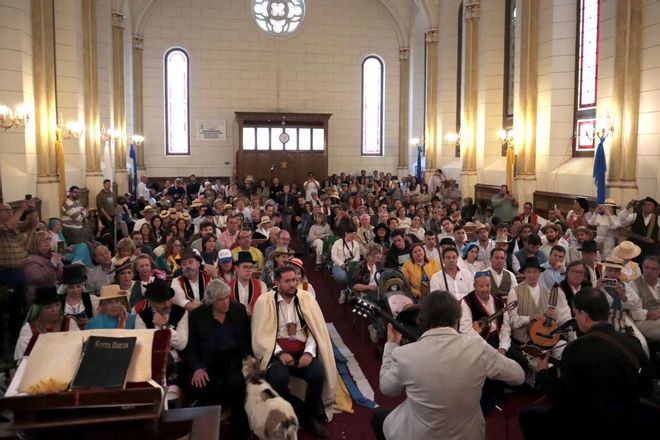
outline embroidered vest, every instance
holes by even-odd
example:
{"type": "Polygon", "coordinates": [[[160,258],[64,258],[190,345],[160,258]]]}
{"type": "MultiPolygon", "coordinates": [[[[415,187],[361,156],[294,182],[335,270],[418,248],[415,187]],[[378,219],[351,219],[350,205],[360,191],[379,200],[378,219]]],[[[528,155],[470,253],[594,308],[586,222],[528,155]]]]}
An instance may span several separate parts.
{"type": "MultiPolygon", "coordinates": [[[[183,275],[178,277],[178,281],[187,299],[191,301],[195,300],[191,285],[183,275]]],[[[205,273],[201,272],[198,279],[199,291],[199,301],[203,301],[205,289],[211,280],[211,277],[205,273]]]]}
{"type": "MultiPolygon", "coordinates": [[[[489,312],[484,307],[474,291],[471,291],[464,299],[472,314],[472,321],[477,321],[482,318],[490,316],[489,312]]],[[[489,344],[490,345],[497,349],[499,346],[499,333],[503,320],[503,316],[499,316],[495,321],[497,329],[496,331],[490,331],[484,337],[489,344]]],[[[495,311],[501,310],[504,306],[503,301],[495,295],[491,295],[494,301],[495,311]]]]}
{"type": "Polygon", "coordinates": [[[512,283],[512,274],[506,271],[503,271],[502,278],[500,286],[497,286],[496,282],[492,274],[492,270],[490,270],[491,288],[491,292],[497,297],[507,297],[511,289],[512,283]]]}
{"type": "Polygon", "coordinates": [[[660,300],[655,299],[651,290],[648,285],[644,280],[642,276],[633,281],[635,287],[642,301],[642,307],[648,311],[660,309],[660,300]]]}
{"type": "MultiPolygon", "coordinates": [[[[540,296],[538,306],[535,302],[530,292],[529,287],[525,281],[514,288],[517,295],[518,305],[516,309],[519,316],[532,316],[544,313],[547,310],[549,301],[549,290],[542,287],[540,287],[540,296]]],[[[519,328],[512,328],[512,337],[519,341],[524,343],[530,340],[528,333],[529,325],[519,328]]]]}
{"type": "MultiPolygon", "coordinates": [[[[248,287],[249,291],[248,296],[248,304],[244,304],[248,309],[252,310],[256,301],[262,293],[262,289],[261,284],[258,279],[250,278],[248,287]]],[[[233,302],[239,302],[238,281],[235,277],[229,284],[231,292],[230,300],[233,302]]]]}

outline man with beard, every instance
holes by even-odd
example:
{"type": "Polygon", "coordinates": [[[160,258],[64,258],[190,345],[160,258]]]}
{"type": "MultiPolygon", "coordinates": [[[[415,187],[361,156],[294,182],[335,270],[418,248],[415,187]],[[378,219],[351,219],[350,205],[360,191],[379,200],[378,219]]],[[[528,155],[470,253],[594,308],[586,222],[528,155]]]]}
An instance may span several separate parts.
{"type": "Polygon", "coordinates": [[[256,358],[261,360],[261,368],[266,371],[266,379],[281,396],[292,404],[301,423],[315,434],[323,438],[330,438],[329,434],[319,419],[333,410],[337,375],[331,343],[323,315],[316,301],[309,292],[297,288],[298,281],[294,266],[286,265],[275,270],[274,277],[276,288],[260,296],[255,305],[252,317],[252,347],[256,358]],[[302,378],[307,384],[304,402],[292,395],[289,390],[290,375],[302,378]]]}
{"type": "Polygon", "coordinates": [[[85,241],[89,238],[89,234],[84,224],[85,221],[88,216],[88,212],[80,200],[81,189],[77,186],[71,186],[67,198],[62,207],[63,214],[62,219],[62,223],[63,227],[62,232],[68,245],[73,245],[85,241]]]}
{"type": "Polygon", "coordinates": [[[182,275],[173,279],[171,285],[175,293],[172,303],[185,308],[188,312],[201,305],[204,298],[206,287],[211,280],[211,276],[204,272],[200,272],[202,258],[191,249],[186,249],[181,252],[180,257],[176,262],[182,267],[182,275]]]}
{"type": "Polygon", "coordinates": [[[542,244],[540,251],[548,258],[550,257],[550,253],[553,247],[557,245],[564,247],[565,251],[565,263],[567,259],[568,249],[568,244],[562,239],[563,231],[560,225],[556,224],[549,223],[541,228],[541,233],[545,235],[542,239],[542,244]]]}
{"type": "Polygon", "coordinates": [[[476,223],[475,226],[475,233],[477,237],[477,242],[479,249],[479,253],[477,259],[487,265],[490,257],[490,252],[495,246],[494,241],[490,237],[490,230],[487,224],[476,223]]]}
{"type": "Polygon", "coordinates": [[[148,284],[143,299],[134,306],[133,312],[140,310],[135,324],[135,329],[152,329],[169,330],[171,338],[170,343],[171,348],[168,359],[167,370],[167,381],[168,385],[167,398],[171,401],[179,398],[179,374],[183,351],[186,347],[188,342],[188,312],[182,307],[171,304],[174,293],[173,289],[164,280],[157,279],[148,284]]]}
{"type": "Polygon", "coordinates": [[[575,228],[572,232],[576,239],[577,243],[569,247],[568,258],[569,262],[580,260],[583,258],[579,249],[584,241],[590,240],[594,240],[594,231],[584,226],[580,226],[575,228]]]}

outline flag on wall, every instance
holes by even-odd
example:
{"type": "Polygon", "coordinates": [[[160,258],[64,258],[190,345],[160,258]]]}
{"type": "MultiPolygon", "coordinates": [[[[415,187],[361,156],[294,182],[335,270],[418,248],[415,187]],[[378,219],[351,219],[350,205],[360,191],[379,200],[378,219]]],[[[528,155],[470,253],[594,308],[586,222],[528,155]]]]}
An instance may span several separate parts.
{"type": "Polygon", "coordinates": [[[417,160],[417,167],[416,174],[417,182],[421,185],[422,181],[423,182],[422,178],[423,174],[422,165],[422,147],[420,144],[417,148],[418,153],[417,160]]]}
{"type": "Polygon", "coordinates": [[[132,191],[135,195],[137,184],[137,160],[135,148],[135,144],[131,143],[129,153],[129,157],[131,161],[131,174],[133,178],[132,181],[132,191]]]}
{"type": "Polygon", "coordinates": [[[604,143],[605,137],[600,137],[600,141],[597,147],[594,160],[593,175],[597,189],[597,205],[604,203],[606,195],[606,173],[607,169],[606,160],[603,143],[604,143]]]}

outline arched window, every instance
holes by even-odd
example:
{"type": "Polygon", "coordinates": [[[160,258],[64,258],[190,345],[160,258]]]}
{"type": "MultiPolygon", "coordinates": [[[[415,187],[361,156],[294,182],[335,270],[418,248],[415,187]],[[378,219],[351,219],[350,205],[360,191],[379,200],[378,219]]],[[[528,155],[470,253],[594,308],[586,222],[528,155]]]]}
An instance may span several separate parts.
{"type": "Polygon", "coordinates": [[[574,156],[592,156],[595,146],[597,91],[598,56],[599,24],[599,0],[578,0],[577,27],[576,58],[575,113],[575,143],[574,156]]]}
{"type": "Polygon", "coordinates": [[[383,156],[383,101],[384,79],[384,66],[382,61],[379,57],[373,56],[369,56],[362,62],[362,155],[367,156],[383,156]]]}
{"type": "MultiPolygon", "coordinates": [[[[458,9],[457,38],[457,70],[456,93],[456,133],[461,133],[462,103],[462,90],[463,68],[463,2],[461,2],[458,9]]],[[[460,144],[455,145],[455,157],[460,157],[460,144]]]]}
{"type": "Polygon", "coordinates": [[[166,52],[164,59],[165,93],[165,123],[166,155],[190,155],[190,130],[189,107],[189,57],[186,51],[180,48],[173,48],[166,52]]]}
{"type": "MultiPolygon", "coordinates": [[[[517,16],[516,4],[516,0],[506,0],[505,21],[505,46],[503,97],[503,128],[509,130],[513,127],[514,107],[514,78],[515,56],[515,32],[517,16]]],[[[503,148],[502,156],[506,156],[506,147],[503,148]]]]}

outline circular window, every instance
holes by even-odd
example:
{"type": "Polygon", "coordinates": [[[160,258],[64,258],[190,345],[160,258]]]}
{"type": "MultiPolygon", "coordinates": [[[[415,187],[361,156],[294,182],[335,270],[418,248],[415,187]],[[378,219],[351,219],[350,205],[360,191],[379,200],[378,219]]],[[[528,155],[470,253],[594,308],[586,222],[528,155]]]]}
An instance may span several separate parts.
{"type": "Polygon", "coordinates": [[[258,26],[264,31],[273,35],[286,35],[294,33],[300,26],[305,16],[305,0],[252,0],[251,12],[258,26]]]}

